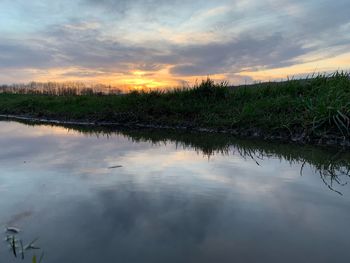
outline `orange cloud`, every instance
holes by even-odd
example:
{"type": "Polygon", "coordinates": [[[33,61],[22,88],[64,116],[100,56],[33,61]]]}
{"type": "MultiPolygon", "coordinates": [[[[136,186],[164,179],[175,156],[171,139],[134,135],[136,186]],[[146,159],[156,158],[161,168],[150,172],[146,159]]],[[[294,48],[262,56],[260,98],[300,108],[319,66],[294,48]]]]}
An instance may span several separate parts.
{"type": "Polygon", "coordinates": [[[321,59],[310,62],[306,62],[299,64],[287,67],[268,69],[265,70],[263,69],[255,71],[250,71],[248,69],[239,73],[240,76],[252,77],[255,81],[266,81],[280,79],[286,79],[287,77],[291,77],[303,74],[303,75],[308,74],[327,72],[330,72],[338,70],[350,70],[350,53],[345,54],[339,55],[331,58],[321,59]]]}

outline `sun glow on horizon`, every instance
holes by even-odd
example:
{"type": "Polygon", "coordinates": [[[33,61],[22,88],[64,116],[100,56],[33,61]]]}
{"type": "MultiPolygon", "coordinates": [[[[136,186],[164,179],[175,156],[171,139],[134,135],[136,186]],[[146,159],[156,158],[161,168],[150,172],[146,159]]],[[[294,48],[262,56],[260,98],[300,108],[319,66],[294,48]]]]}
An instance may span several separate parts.
{"type": "Polygon", "coordinates": [[[136,1],[58,0],[54,2],[41,0],[21,1],[4,0],[0,4],[0,8],[7,11],[0,17],[0,84],[39,82],[77,82],[102,84],[119,88],[123,90],[162,89],[177,87],[190,86],[208,77],[216,81],[227,81],[234,85],[264,81],[285,79],[289,76],[304,76],[308,74],[350,70],[350,17],[348,13],[350,1],[311,0],[305,1],[297,0],[240,1],[226,0],[208,1],[164,0],[136,1]]]}

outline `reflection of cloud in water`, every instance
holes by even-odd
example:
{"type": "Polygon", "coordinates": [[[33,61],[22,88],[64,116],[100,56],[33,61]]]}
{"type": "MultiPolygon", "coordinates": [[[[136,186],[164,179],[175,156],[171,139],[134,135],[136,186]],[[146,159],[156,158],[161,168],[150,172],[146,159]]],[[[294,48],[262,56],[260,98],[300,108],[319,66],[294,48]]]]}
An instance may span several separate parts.
{"type": "MultiPolygon", "coordinates": [[[[0,138],[0,144],[8,151],[0,153],[0,161],[10,162],[21,157],[30,164],[30,169],[40,168],[45,166],[74,174],[87,176],[104,175],[110,173],[104,169],[117,164],[126,165],[126,169],[130,172],[145,174],[149,171],[157,173],[166,167],[186,173],[189,167],[193,173],[197,173],[206,165],[211,168],[240,170],[241,173],[255,174],[270,170],[270,175],[274,176],[283,177],[287,180],[295,180],[295,166],[306,167],[310,166],[322,173],[321,180],[332,189],[338,186],[346,185],[346,180],[350,172],[341,175],[341,171],[349,168],[348,156],[331,151],[327,152],[316,148],[293,146],[295,145],[261,144],[254,142],[237,141],[228,136],[221,136],[201,134],[196,135],[179,133],[168,133],[167,131],[155,132],[122,131],[118,132],[82,130],[75,128],[52,127],[45,125],[40,125],[33,128],[14,122],[7,122],[6,125],[0,125],[0,131],[5,133],[6,137],[0,138]],[[276,171],[276,164],[286,161],[291,162],[291,167],[288,172],[285,168],[280,171],[276,171]],[[205,164],[202,157],[206,158],[208,153],[210,164],[205,164]],[[263,163],[264,167],[257,166],[263,163]],[[338,173],[342,178],[337,178],[338,173]],[[225,153],[229,156],[224,158],[225,153]]],[[[315,173],[309,169],[302,169],[304,175],[315,173]]]]}
{"type": "MultiPolygon", "coordinates": [[[[316,248],[328,246],[330,242],[334,242],[343,250],[346,245],[337,243],[335,238],[345,238],[345,234],[337,234],[337,224],[345,225],[346,218],[339,216],[330,225],[327,219],[334,211],[341,215],[346,211],[346,202],[340,205],[335,201],[330,201],[318,193],[308,193],[297,188],[283,189],[269,196],[264,196],[259,200],[246,200],[238,195],[232,195],[230,186],[220,188],[220,194],[205,195],[199,187],[194,185],[195,191],[187,191],[186,187],[182,189],[162,188],[151,182],[148,187],[139,188],[133,178],[130,182],[114,189],[98,190],[93,192],[93,200],[74,202],[64,209],[58,212],[48,226],[49,229],[61,222],[64,232],[59,234],[54,238],[68,242],[66,246],[53,248],[61,255],[60,260],[70,261],[76,257],[85,262],[107,261],[112,258],[125,262],[212,262],[213,258],[221,262],[232,262],[232,258],[239,262],[256,262],[256,260],[283,260],[283,262],[294,262],[303,258],[303,253],[295,255],[295,251],[311,251],[316,248]],[[313,199],[318,199],[317,203],[313,204],[313,199]],[[310,237],[304,234],[310,232],[310,237]],[[276,249],[281,253],[275,254],[276,249]]],[[[311,262],[323,262],[322,259],[338,258],[336,254],[328,257],[323,253],[312,253],[311,262]]]]}
{"type": "Polygon", "coordinates": [[[14,122],[7,122],[7,125],[1,125],[0,127],[0,131],[1,133],[11,135],[11,137],[37,137],[54,135],[57,136],[70,136],[68,137],[76,136],[80,136],[81,134],[75,130],[69,129],[63,127],[46,125],[36,126],[36,129],[32,129],[32,127],[28,126],[23,126],[23,125],[19,127],[18,123],[14,122]]]}
{"type": "Polygon", "coordinates": [[[126,131],[108,136],[86,136],[76,131],[71,135],[62,128],[54,135],[47,126],[28,127],[17,123],[0,122],[0,133],[7,135],[0,137],[0,163],[2,170],[0,183],[7,191],[2,192],[0,222],[4,222],[33,210],[34,214],[21,221],[28,235],[40,235],[40,239],[44,244],[48,262],[111,262],[111,259],[122,262],[327,262],[342,262],[347,251],[347,226],[350,219],[348,208],[350,192],[347,186],[341,188],[344,196],[339,196],[325,188],[314,168],[334,154],[315,148],[242,141],[237,141],[226,136],[180,134],[176,135],[165,132],[159,135],[140,131],[126,131]],[[302,178],[299,169],[306,160],[302,178]],[[122,165],[121,169],[107,169],[115,165],[122,165]]]}
{"type": "Polygon", "coordinates": [[[18,223],[22,220],[32,216],[33,212],[33,211],[28,210],[28,211],[21,212],[16,214],[11,217],[7,223],[8,226],[10,226],[14,225],[18,223]]]}

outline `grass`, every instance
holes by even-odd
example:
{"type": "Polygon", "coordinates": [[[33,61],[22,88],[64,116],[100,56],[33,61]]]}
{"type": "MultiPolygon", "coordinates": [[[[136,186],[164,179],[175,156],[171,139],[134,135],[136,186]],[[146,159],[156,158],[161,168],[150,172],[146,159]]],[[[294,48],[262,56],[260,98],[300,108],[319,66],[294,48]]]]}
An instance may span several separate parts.
{"type": "Polygon", "coordinates": [[[77,82],[62,82],[64,83],[52,82],[43,83],[39,82],[31,82],[27,84],[24,84],[0,85],[0,93],[22,94],[38,94],[56,96],[64,96],[87,95],[111,95],[120,94],[121,90],[113,86],[100,84],[90,85],[89,86],[83,83],[77,82]]]}
{"type": "Polygon", "coordinates": [[[348,140],[350,136],[350,78],[348,73],[337,72],[331,75],[320,75],[309,79],[299,80],[290,80],[278,83],[264,83],[248,86],[230,87],[225,83],[215,83],[209,79],[190,89],[177,89],[169,91],[133,92],[123,95],[113,96],[101,95],[64,95],[60,96],[41,94],[20,94],[4,93],[0,94],[0,114],[24,115],[34,117],[43,117],[64,120],[72,120],[102,122],[117,122],[123,124],[145,124],[192,128],[205,128],[220,131],[230,131],[242,135],[248,136],[252,135],[271,138],[282,138],[308,142],[322,141],[330,138],[340,141],[348,140]]]}

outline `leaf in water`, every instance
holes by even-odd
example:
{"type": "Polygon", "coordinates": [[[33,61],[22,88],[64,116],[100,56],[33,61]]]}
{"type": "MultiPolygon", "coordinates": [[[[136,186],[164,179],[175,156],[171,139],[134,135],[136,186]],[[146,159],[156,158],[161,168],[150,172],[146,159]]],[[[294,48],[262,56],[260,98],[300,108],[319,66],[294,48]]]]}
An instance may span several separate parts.
{"type": "Polygon", "coordinates": [[[6,230],[6,232],[14,234],[18,234],[20,231],[20,229],[15,227],[7,227],[6,230]]]}
{"type": "Polygon", "coordinates": [[[33,255],[32,262],[33,263],[37,263],[36,255],[33,255]]]}
{"type": "Polygon", "coordinates": [[[12,240],[12,248],[14,256],[17,257],[16,247],[15,238],[13,235],[12,240]]]}
{"type": "Polygon", "coordinates": [[[24,249],[26,250],[35,249],[41,249],[39,247],[35,247],[34,244],[39,238],[36,238],[28,244],[26,245],[24,249]]]}
{"type": "Polygon", "coordinates": [[[29,249],[34,250],[39,250],[42,248],[34,246],[29,246],[31,247],[27,248],[27,250],[31,250],[29,249]]]}
{"type": "Polygon", "coordinates": [[[21,251],[22,260],[24,260],[24,251],[22,239],[21,241],[20,239],[21,251]]]}
{"type": "Polygon", "coordinates": [[[107,169],[114,169],[124,167],[121,165],[115,165],[117,166],[112,166],[107,169]]]}

